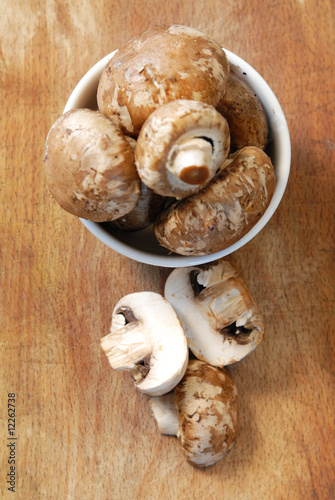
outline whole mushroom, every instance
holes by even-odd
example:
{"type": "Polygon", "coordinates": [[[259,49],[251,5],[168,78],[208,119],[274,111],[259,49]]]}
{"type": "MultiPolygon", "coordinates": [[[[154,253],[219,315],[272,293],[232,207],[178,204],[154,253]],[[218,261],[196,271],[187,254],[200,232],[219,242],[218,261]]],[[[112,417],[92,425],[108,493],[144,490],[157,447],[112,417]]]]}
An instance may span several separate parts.
{"type": "Polygon", "coordinates": [[[101,339],[101,345],[113,369],[130,371],[135,380],[137,388],[144,393],[151,396],[156,396],[164,394],[172,390],[183,377],[188,363],[188,351],[186,337],[180,322],[174,310],[167,300],[159,294],[154,292],[138,292],[124,296],[116,305],[112,315],[111,332],[101,339]]]}
{"type": "Polygon", "coordinates": [[[183,255],[206,255],[220,251],[235,243],[241,238],[255,225],[265,212],[273,195],[275,183],[275,172],[270,158],[259,148],[250,146],[236,152],[228,158],[221,169],[204,189],[173,204],[167,209],[162,211],[155,221],[153,227],[155,236],[161,245],[173,252],[183,255]]]}
{"type": "MultiPolygon", "coordinates": [[[[121,217],[113,221],[105,222],[102,226],[108,231],[116,229],[124,231],[138,231],[150,226],[166,204],[167,200],[149,188],[142,182],[140,184],[140,196],[138,201],[133,210],[121,217]]],[[[125,136],[125,137],[135,154],[136,143],[137,141],[133,138],[129,136],[125,136]]]]}
{"type": "Polygon", "coordinates": [[[167,200],[165,198],[158,194],[141,182],[140,198],[135,207],[132,211],[117,219],[103,224],[104,228],[108,231],[116,229],[124,231],[139,231],[151,225],[162,210],[167,200]]]}
{"type": "Polygon", "coordinates": [[[133,210],[139,200],[140,192],[140,180],[136,169],[133,150],[123,134],[108,118],[99,112],[88,109],[77,109],[69,111],[58,118],[51,128],[47,136],[44,151],[44,170],[51,194],[63,209],[76,216],[98,222],[113,220],[122,216],[133,210]]]}
{"type": "Polygon", "coordinates": [[[267,144],[268,136],[268,124],[265,112],[261,102],[257,95],[252,89],[241,77],[240,73],[236,67],[231,66],[228,79],[226,93],[216,108],[228,121],[231,137],[231,152],[249,146],[255,146],[264,150],[267,144]]]}
{"type": "Polygon", "coordinates": [[[205,103],[191,100],[179,99],[168,103],[154,111],[144,123],[138,138],[135,150],[135,157],[138,173],[143,182],[153,190],[160,195],[181,198],[197,192],[207,184],[223,164],[229,154],[230,140],[229,128],[225,118],[212,106],[205,103]]]}
{"type": "Polygon", "coordinates": [[[176,387],[173,392],[161,397],[150,399],[151,407],[159,429],[162,434],[174,435],[178,437],[187,460],[192,465],[198,467],[206,467],[215,464],[225,456],[233,445],[238,433],[238,408],[237,389],[234,381],[227,370],[214,367],[198,360],[190,360],[184,378],[176,387]]]}
{"type": "Polygon", "coordinates": [[[187,338],[188,346],[196,357],[214,366],[222,367],[239,361],[252,352],[261,342],[264,332],[264,325],[262,316],[247,287],[235,270],[227,261],[221,260],[209,265],[174,269],[165,283],[165,297],[174,308],[181,322],[187,338]]]}
{"type": "Polygon", "coordinates": [[[101,76],[98,87],[97,98],[99,110],[111,118],[124,132],[134,136],[138,135],[144,122],[155,109],[170,101],[178,99],[188,99],[200,101],[216,106],[225,93],[229,70],[229,65],[225,52],[214,40],[199,31],[189,27],[178,25],[169,25],[151,28],[133,38],[117,51],[106,66],[101,76]]]}

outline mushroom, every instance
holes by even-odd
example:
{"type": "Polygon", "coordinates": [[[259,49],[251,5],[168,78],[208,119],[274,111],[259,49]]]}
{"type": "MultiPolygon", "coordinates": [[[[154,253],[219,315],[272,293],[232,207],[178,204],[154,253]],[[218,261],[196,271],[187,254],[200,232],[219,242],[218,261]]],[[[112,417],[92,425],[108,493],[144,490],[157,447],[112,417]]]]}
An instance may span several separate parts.
{"type": "Polygon", "coordinates": [[[134,136],[138,135],[144,122],[155,109],[170,101],[177,99],[188,99],[200,101],[216,106],[222,98],[226,88],[229,70],[229,65],[225,52],[214,40],[193,28],[177,25],[169,25],[152,28],[134,37],[116,52],[107,64],[101,76],[98,87],[97,98],[99,110],[111,118],[124,132],[134,136]]]}
{"type": "MultiPolygon", "coordinates": [[[[142,182],[141,181],[140,190],[140,197],[135,207],[132,211],[113,221],[110,221],[103,224],[104,227],[107,231],[117,229],[124,231],[137,231],[145,228],[152,224],[166,203],[166,199],[156,193],[142,182]]],[[[125,135],[125,137],[135,154],[135,150],[137,141],[132,137],[125,135]]]]}
{"type": "Polygon", "coordinates": [[[257,95],[252,89],[241,77],[236,67],[231,66],[228,80],[226,93],[218,105],[217,110],[227,119],[231,135],[231,150],[233,151],[248,146],[255,146],[264,150],[267,144],[268,136],[268,124],[265,112],[261,102],[257,95]]]}
{"type": "Polygon", "coordinates": [[[174,435],[178,437],[187,460],[192,465],[198,467],[205,467],[215,464],[225,456],[231,448],[238,433],[238,410],[237,389],[234,381],[227,370],[214,367],[198,360],[190,360],[184,377],[180,383],[175,387],[174,391],[164,396],[150,399],[151,407],[159,429],[162,434],[174,435]]]}
{"type": "Polygon", "coordinates": [[[151,225],[162,209],[166,202],[166,199],[158,194],[141,182],[141,191],[139,200],[134,209],[130,212],[122,217],[112,221],[104,223],[103,225],[107,231],[117,229],[124,231],[137,231],[145,228],[151,225]]]}
{"type": "Polygon", "coordinates": [[[108,221],[121,217],[135,208],[140,195],[140,180],[137,173],[132,148],[121,131],[105,116],[99,112],[87,109],[78,109],[69,111],[58,118],[51,128],[47,136],[44,151],[44,168],[48,185],[53,196],[63,209],[76,216],[98,222],[108,221]]]}
{"type": "Polygon", "coordinates": [[[273,195],[275,183],[275,175],[273,166],[269,157],[259,148],[249,146],[236,152],[227,159],[222,168],[204,189],[197,193],[172,204],[169,208],[163,210],[155,221],[153,227],[155,236],[161,245],[173,252],[183,255],[206,255],[223,250],[243,237],[259,220],[265,212],[273,195]]]}
{"type": "Polygon", "coordinates": [[[140,292],[126,295],[115,306],[112,317],[111,332],[101,339],[101,346],[108,358],[110,364],[114,370],[129,370],[134,377],[137,388],[144,393],[151,396],[156,396],[164,394],[172,390],[183,377],[188,363],[188,351],[186,338],[180,322],[172,307],[164,297],[154,292],[140,292]]]}
{"type": "Polygon", "coordinates": [[[224,366],[239,361],[255,349],[262,340],[264,331],[263,319],[247,287],[234,269],[228,262],[222,260],[210,265],[175,269],[169,276],[165,285],[165,297],[174,308],[181,322],[187,338],[188,346],[196,357],[214,366],[224,366]]]}
{"type": "Polygon", "coordinates": [[[145,122],[138,138],[135,150],[136,165],[140,177],[144,183],[160,195],[181,198],[197,192],[211,180],[228,156],[230,144],[230,136],[229,129],[226,119],[211,105],[201,102],[191,100],[179,99],[168,103],[153,112],[145,122]]]}

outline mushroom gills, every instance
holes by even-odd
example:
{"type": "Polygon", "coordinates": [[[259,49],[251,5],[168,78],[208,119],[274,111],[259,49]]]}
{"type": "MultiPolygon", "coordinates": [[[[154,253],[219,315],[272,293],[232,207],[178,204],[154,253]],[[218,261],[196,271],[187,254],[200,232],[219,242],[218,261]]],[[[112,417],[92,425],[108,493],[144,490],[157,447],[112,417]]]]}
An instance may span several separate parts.
{"type": "Polygon", "coordinates": [[[133,376],[135,383],[139,383],[143,381],[148,374],[150,370],[150,364],[151,356],[147,355],[142,360],[137,363],[134,369],[130,370],[132,376],[133,376]]]}
{"type": "Polygon", "coordinates": [[[199,282],[198,279],[199,274],[199,270],[192,270],[189,275],[190,282],[195,296],[199,295],[206,287],[199,282]]]}
{"type": "Polygon", "coordinates": [[[237,326],[237,320],[226,327],[225,327],[218,331],[226,338],[235,342],[241,345],[243,345],[248,344],[249,340],[249,337],[253,330],[254,329],[247,328],[243,326],[237,326]]]}

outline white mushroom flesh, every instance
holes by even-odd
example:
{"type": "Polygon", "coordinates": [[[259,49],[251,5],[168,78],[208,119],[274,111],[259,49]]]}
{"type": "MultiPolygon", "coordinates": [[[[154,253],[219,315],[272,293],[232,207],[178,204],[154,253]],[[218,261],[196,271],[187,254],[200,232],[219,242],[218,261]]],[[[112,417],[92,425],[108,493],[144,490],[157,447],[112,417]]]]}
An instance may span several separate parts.
{"type": "Polygon", "coordinates": [[[181,324],[170,304],[159,294],[152,292],[140,292],[127,295],[122,298],[114,308],[110,333],[101,340],[101,345],[113,369],[131,371],[135,379],[138,389],[149,395],[160,395],[169,392],[181,379],[185,372],[188,360],[187,341],[181,324]],[[144,366],[140,364],[144,361],[144,366]]]}
{"type": "Polygon", "coordinates": [[[176,404],[174,392],[173,391],[169,393],[162,396],[150,398],[150,404],[153,414],[158,426],[160,433],[166,435],[173,435],[177,436],[179,431],[178,414],[178,409],[176,404]]]}
{"type": "Polygon", "coordinates": [[[177,179],[188,184],[192,184],[197,185],[201,184],[206,180],[214,175],[216,171],[216,168],[213,164],[213,149],[209,140],[197,137],[191,137],[179,142],[172,147],[166,164],[167,169],[171,175],[167,174],[171,185],[177,179]]]}
{"type": "Polygon", "coordinates": [[[195,267],[175,269],[168,278],[165,287],[165,296],[174,308],[183,326],[191,351],[200,359],[214,366],[224,366],[240,360],[253,351],[262,340],[264,328],[262,318],[247,288],[232,267],[226,261],[222,261],[218,264],[205,268],[195,267]]]}

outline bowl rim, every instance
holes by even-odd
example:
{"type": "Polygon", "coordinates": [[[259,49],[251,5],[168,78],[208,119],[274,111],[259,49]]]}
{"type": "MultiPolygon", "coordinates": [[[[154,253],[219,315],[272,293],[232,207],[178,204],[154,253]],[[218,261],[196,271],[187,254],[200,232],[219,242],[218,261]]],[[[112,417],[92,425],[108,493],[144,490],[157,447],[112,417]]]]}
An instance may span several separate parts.
{"type": "MultiPolygon", "coordinates": [[[[261,96],[256,92],[262,102],[267,115],[269,126],[277,135],[280,139],[280,164],[285,167],[276,172],[276,183],[274,193],[269,205],[260,220],[241,238],[237,242],[218,252],[199,256],[165,255],[154,254],[149,251],[136,248],[125,242],[121,241],[112,235],[96,222],[80,218],[85,227],[98,239],[108,247],[122,255],[141,263],[168,268],[197,266],[217,260],[233,253],[245,245],[261,231],[269,221],[280,204],[286,188],[290,172],[291,160],[291,144],[288,126],[283,110],[276,96],[266,81],[252,66],[239,56],[223,47],[230,64],[240,70],[240,75],[249,85],[264,88],[261,96]],[[268,113],[269,106],[264,104],[264,100],[271,102],[273,116],[268,113]],[[276,133],[280,127],[280,134],[276,133]]],[[[118,48],[102,58],[87,71],[73,90],[64,108],[63,113],[75,108],[84,107],[77,104],[85,93],[93,92],[97,88],[101,73],[118,48]]]]}

